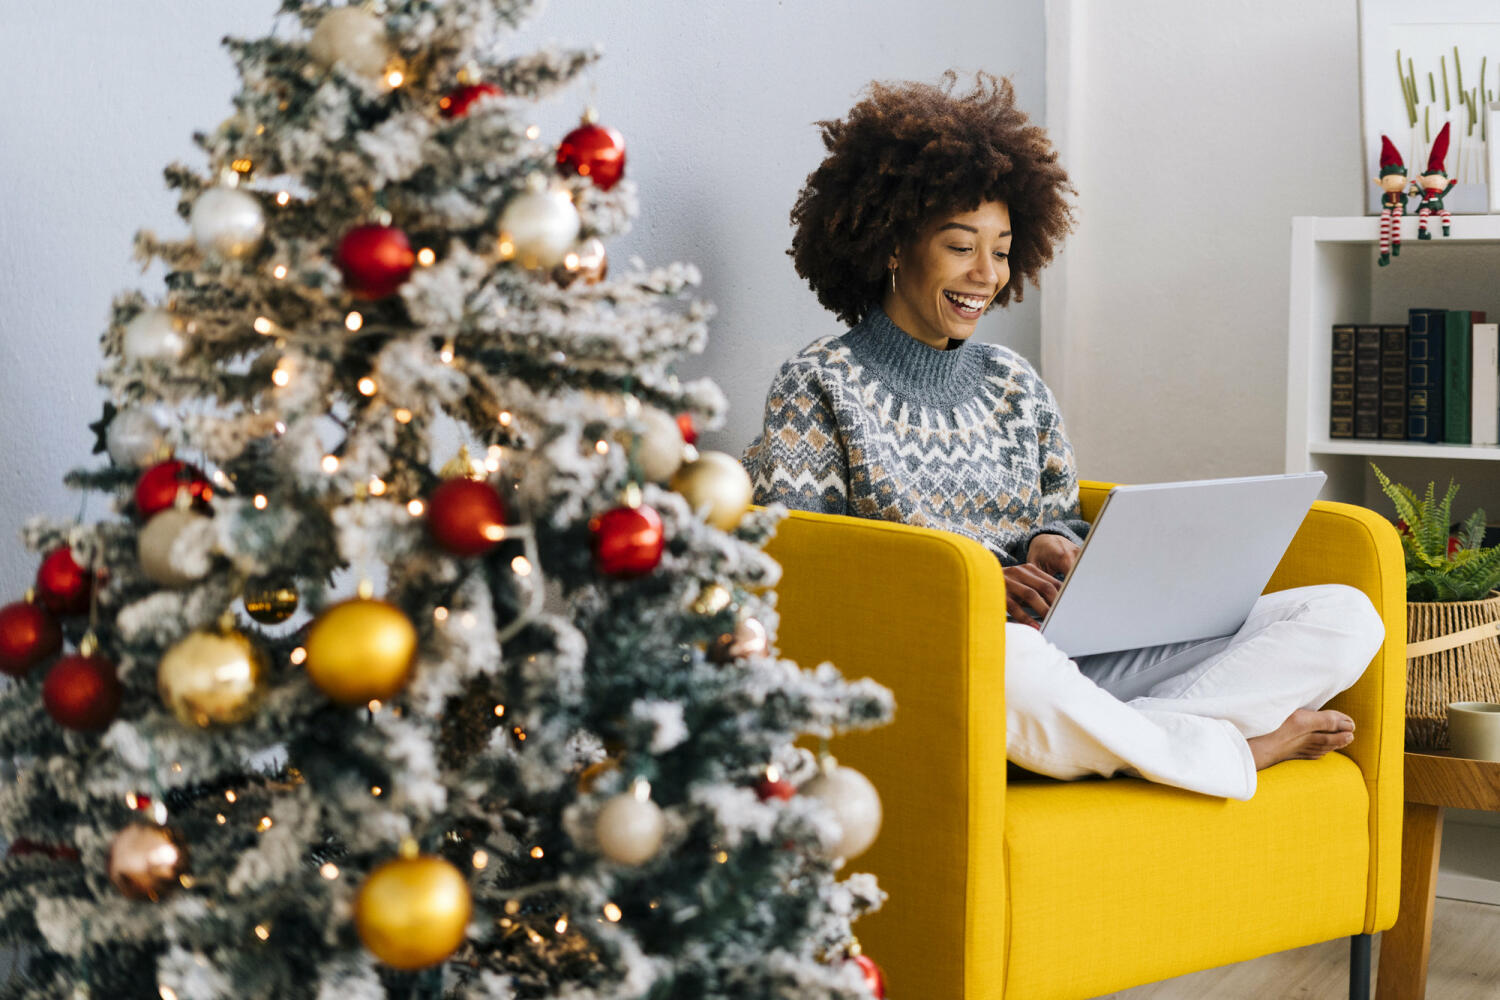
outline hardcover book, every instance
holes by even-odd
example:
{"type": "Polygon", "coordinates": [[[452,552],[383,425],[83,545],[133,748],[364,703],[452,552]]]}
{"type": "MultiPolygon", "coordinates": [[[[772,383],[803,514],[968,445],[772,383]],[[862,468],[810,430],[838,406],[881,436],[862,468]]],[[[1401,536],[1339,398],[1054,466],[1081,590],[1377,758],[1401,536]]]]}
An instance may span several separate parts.
{"type": "Polygon", "coordinates": [[[1331,383],[1330,388],[1330,438],[1354,438],[1354,366],[1355,326],[1347,324],[1337,324],[1332,327],[1331,383]]]}
{"type": "Polygon", "coordinates": [[[1385,439],[1405,440],[1406,435],[1406,378],[1407,328],[1403,325],[1382,325],[1381,330],[1380,410],[1380,438],[1385,439]]]}
{"type": "Polygon", "coordinates": [[[1472,378],[1472,335],[1470,313],[1466,310],[1449,310],[1445,315],[1444,348],[1444,428],[1442,441],[1455,444],[1469,444],[1471,439],[1470,422],[1470,394],[1472,378]]]}
{"type": "Polygon", "coordinates": [[[1355,333],[1354,437],[1371,439],[1380,438],[1381,331],[1378,326],[1358,325],[1355,333]]]}
{"type": "Polygon", "coordinates": [[[1443,382],[1445,373],[1443,358],[1446,333],[1445,309],[1413,308],[1409,310],[1407,382],[1407,439],[1437,443],[1443,441],[1444,419],[1443,382]]]}
{"type": "Polygon", "coordinates": [[[1471,443],[1477,445],[1500,445],[1500,324],[1475,321],[1473,328],[1471,401],[1471,443]]]}

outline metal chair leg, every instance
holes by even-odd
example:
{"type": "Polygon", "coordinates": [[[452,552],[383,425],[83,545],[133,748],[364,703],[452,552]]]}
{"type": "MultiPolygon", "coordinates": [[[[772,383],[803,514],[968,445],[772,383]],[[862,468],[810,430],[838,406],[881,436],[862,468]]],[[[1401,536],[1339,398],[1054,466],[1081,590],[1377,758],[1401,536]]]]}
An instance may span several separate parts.
{"type": "Polygon", "coordinates": [[[1370,1000],[1371,976],[1372,935],[1360,934],[1350,937],[1350,1000],[1370,1000]]]}

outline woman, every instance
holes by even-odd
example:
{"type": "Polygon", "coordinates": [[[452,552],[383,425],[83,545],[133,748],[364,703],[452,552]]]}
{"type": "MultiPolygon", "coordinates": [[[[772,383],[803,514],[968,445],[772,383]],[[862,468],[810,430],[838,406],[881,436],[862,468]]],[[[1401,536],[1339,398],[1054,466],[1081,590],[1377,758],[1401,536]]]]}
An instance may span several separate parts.
{"type": "Polygon", "coordinates": [[[1353,719],[1319,707],[1358,678],[1384,639],[1384,625],[1362,592],[1343,586],[1305,588],[1264,596],[1236,636],[1070,660],[1041,636],[1034,619],[1046,613],[1089,528],[1079,515],[1076,468],[1056,400],[1025,359],[1001,346],[969,342],[980,316],[1033,284],[1072,226],[1071,186],[1046,135],[1015,106],[1011,84],[984,74],[970,93],[955,93],[952,72],[941,86],[875,84],[844,120],[820,123],[828,156],[810,176],[792,211],[794,263],[823,304],[852,329],[814,342],[781,367],[768,393],[764,430],[743,456],[759,502],[940,528],[975,538],[1001,560],[1007,589],[1006,688],[1009,757],[1023,767],[1059,778],[1127,773],[1209,794],[1249,799],[1259,769],[1289,758],[1316,758],[1353,741],[1353,719]]]}

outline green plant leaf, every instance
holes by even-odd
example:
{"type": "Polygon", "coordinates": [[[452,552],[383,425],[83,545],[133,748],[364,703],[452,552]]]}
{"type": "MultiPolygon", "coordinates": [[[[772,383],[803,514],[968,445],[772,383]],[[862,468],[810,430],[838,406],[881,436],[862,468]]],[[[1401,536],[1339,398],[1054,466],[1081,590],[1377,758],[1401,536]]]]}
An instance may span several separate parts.
{"type": "Polygon", "coordinates": [[[1484,511],[1481,507],[1471,515],[1465,523],[1461,535],[1461,543],[1466,550],[1476,550],[1481,547],[1486,526],[1487,519],[1484,511]]]}

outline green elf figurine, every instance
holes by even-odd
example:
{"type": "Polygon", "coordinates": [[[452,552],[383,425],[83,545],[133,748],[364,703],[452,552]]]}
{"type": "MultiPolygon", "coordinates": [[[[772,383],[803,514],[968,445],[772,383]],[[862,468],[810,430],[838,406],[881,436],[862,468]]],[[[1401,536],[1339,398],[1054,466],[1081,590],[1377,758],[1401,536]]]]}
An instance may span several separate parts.
{"type": "Polygon", "coordinates": [[[1449,180],[1445,170],[1445,161],[1449,143],[1450,123],[1445,123],[1433,145],[1426,172],[1418,177],[1411,193],[1420,195],[1418,238],[1422,240],[1432,239],[1428,229],[1428,218],[1435,212],[1441,217],[1442,233],[1445,237],[1450,236],[1451,216],[1444,206],[1443,198],[1456,184],[1456,180],[1449,180]]]}
{"type": "Polygon", "coordinates": [[[1378,262],[1380,266],[1387,266],[1392,256],[1399,256],[1401,245],[1401,220],[1406,212],[1407,196],[1405,190],[1408,181],[1407,170],[1399,153],[1387,136],[1381,135],[1382,147],[1380,162],[1380,175],[1373,180],[1382,189],[1378,262]]]}

